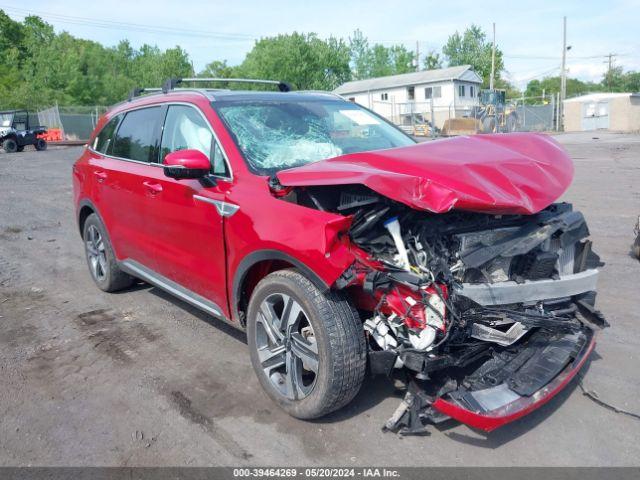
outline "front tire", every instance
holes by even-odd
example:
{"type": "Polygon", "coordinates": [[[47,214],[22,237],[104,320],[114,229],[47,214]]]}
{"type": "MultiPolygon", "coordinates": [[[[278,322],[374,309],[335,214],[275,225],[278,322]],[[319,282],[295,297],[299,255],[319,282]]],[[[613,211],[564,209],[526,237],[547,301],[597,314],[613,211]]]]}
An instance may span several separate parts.
{"type": "Polygon", "coordinates": [[[17,142],[13,139],[11,138],[7,138],[2,144],[2,146],[6,153],[14,153],[16,152],[18,147],[17,142]]]}
{"type": "Polygon", "coordinates": [[[97,215],[94,213],[89,215],[85,221],[83,228],[83,238],[85,245],[85,252],[87,261],[92,278],[98,287],[105,292],[114,292],[128,287],[133,284],[134,278],[120,270],[114,253],[104,226],[97,215]]]}
{"type": "Polygon", "coordinates": [[[366,365],[366,348],[362,324],[356,311],[346,296],[341,292],[332,291],[322,292],[307,278],[296,270],[280,270],[268,275],[257,284],[249,302],[247,328],[248,342],[252,364],[262,386],[275,403],[292,416],[302,419],[318,418],[344,406],[352,400],[360,389],[364,377],[366,365]]]}

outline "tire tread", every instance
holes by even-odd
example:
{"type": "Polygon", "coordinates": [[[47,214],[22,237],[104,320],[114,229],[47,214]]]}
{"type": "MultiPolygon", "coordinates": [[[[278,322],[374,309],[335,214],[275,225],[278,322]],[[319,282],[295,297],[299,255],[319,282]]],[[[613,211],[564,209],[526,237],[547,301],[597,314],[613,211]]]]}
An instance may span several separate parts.
{"type": "Polygon", "coordinates": [[[88,226],[92,224],[98,228],[102,236],[106,251],[106,256],[108,272],[108,278],[106,283],[101,284],[94,279],[97,286],[102,290],[109,293],[118,291],[129,287],[134,283],[134,278],[122,271],[119,267],[108,235],[106,229],[97,214],[93,213],[86,218],[83,228],[83,240],[84,240],[88,226]]]}
{"type": "Polygon", "coordinates": [[[325,326],[332,353],[332,365],[329,371],[330,378],[329,383],[330,387],[320,410],[313,415],[305,418],[318,418],[337,410],[349,403],[357,394],[363,382],[366,368],[366,346],[362,324],[358,314],[347,295],[343,292],[332,290],[322,291],[307,278],[295,269],[286,269],[273,272],[260,281],[256,289],[263,283],[271,282],[275,279],[281,278],[293,282],[302,289],[307,298],[315,305],[325,326]]]}

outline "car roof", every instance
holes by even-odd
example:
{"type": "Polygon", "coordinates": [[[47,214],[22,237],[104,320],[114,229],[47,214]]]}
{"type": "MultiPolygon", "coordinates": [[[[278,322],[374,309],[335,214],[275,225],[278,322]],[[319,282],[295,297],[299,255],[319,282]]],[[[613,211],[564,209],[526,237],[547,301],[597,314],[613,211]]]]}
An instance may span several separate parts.
{"type": "Polygon", "coordinates": [[[330,100],[341,101],[347,101],[342,97],[331,92],[317,91],[300,91],[278,92],[241,90],[186,88],[176,88],[167,92],[157,91],[148,91],[141,95],[129,99],[112,106],[108,111],[112,112],[119,111],[151,103],[158,103],[169,102],[179,97],[183,99],[187,98],[200,99],[204,98],[211,102],[234,101],[276,101],[293,102],[330,100]]]}
{"type": "Polygon", "coordinates": [[[250,100],[259,101],[278,101],[293,102],[334,99],[335,100],[344,100],[343,98],[330,92],[312,91],[300,91],[280,92],[258,91],[226,90],[207,90],[206,94],[212,102],[219,101],[246,101],[250,100]]]}

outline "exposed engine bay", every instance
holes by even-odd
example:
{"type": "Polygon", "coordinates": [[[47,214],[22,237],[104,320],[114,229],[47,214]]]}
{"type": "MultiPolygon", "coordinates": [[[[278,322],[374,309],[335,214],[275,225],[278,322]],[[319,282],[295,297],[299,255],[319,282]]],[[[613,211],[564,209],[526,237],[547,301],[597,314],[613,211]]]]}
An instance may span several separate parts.
{"type": "Polygon", "coordinates": [[[585,218],[568,203],[555,203],[532,215],[479,213],[453,210],[438,214],[417,210],[379,194],[362,185],[283,187],[274,180],[271,186],[282,200],[318,210],[336,213],[352,219],[345,239],[357,259],[337,281],[335,287],[348,291],[361,314],[368,342],[370,373],[404,378],[407,389],[405,398],[384,428],[404,434],[426,433],[426,424],[454,416],[477,415],[476,426],[490,431],[494,426],[483,427],[481,419],[536,399],[539,391],[553,388],[567,370],[584,360],[592,347],[594,331],[608,324],[594,307],[599,258],[592,250],[585,218]]]}

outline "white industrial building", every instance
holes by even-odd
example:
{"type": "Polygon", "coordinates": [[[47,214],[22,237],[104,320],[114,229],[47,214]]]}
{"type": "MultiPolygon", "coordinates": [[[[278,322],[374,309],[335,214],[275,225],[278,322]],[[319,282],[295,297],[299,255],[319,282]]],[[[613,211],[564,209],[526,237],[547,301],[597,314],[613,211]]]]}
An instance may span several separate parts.
{"type": "Polygon", "coordinates": [[[640,131],[640,93],[595,93],[564,100],[564,131],[585,131],[603,129],[625,132],[635,132],[640,131]]]}
{"type": "Polygon", "coordinates": [[[410,125],[415,119],[416,114],[422,116],[427,120],[431,120],[432,112],[436,126],[441,127],[446,119],[460,117],[470,112],[473,106],[478,105],[478,97],[482,79],[469,65],[460,66],[347,82],[333,91],[349,100],[366,107],[400,125],[410,125]]]}

